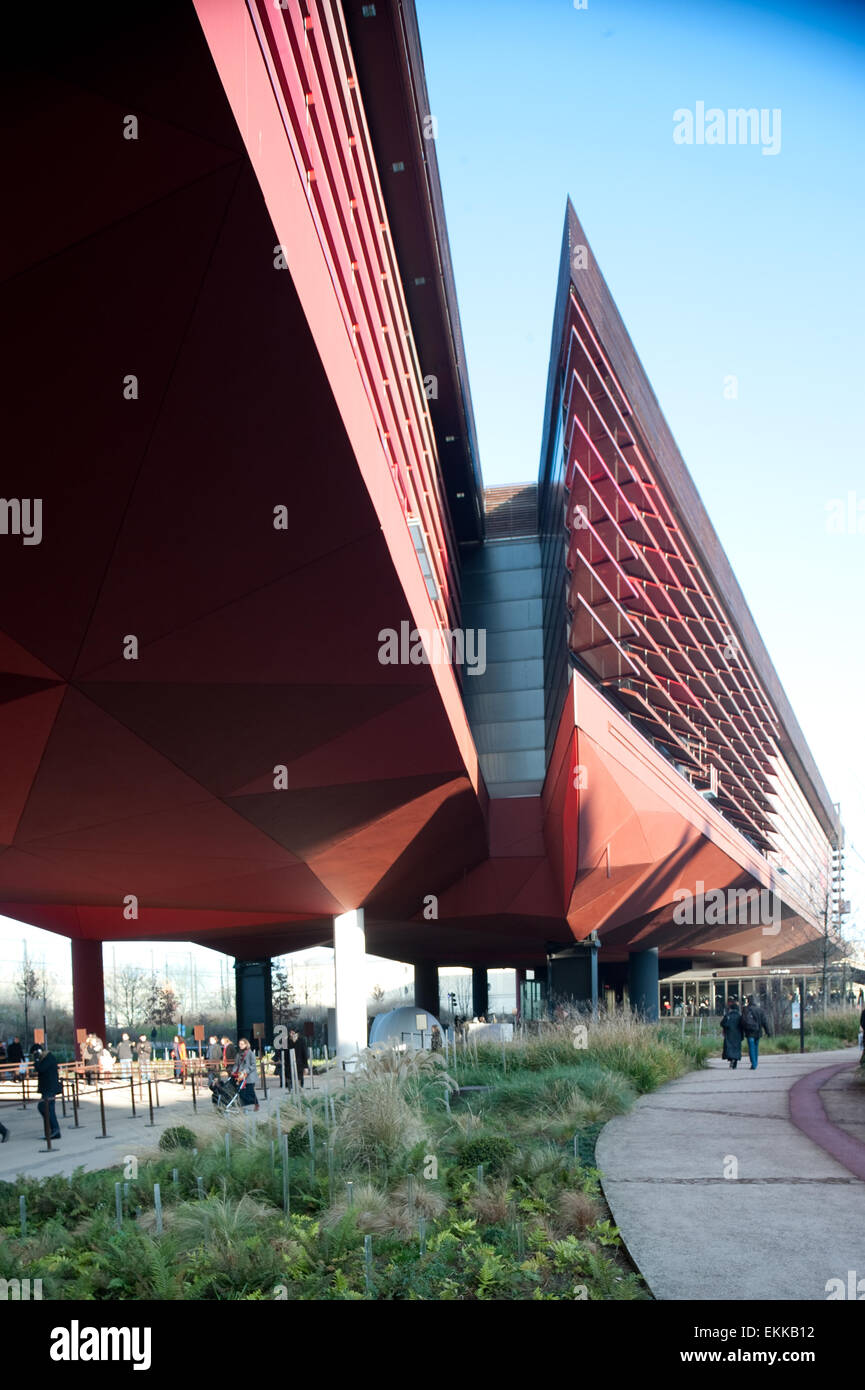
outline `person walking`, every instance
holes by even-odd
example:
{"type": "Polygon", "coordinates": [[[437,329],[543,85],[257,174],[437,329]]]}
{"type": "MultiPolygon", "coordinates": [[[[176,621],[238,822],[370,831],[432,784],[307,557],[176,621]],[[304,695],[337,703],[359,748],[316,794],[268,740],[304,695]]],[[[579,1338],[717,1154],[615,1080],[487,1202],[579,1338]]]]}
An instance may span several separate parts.
{"type": "Polygon", "coordinates": [[[171,1052],[171,1056],[175,1063],[175,1080],[185,1086],[187,1063],[187,1050],[185,1040],[176,1034],[173,1041],[173,1046],[171,1052]]]}
{"type": "Polygon", "coordinates": [[[21,1045],[20,1038],[16,1036],[9,1045],[7,1052],[7,1062],[20,1064],[24,1059],[23,1049],[21,1045]]]}
{"type": "MultiPolygon", "coordinates": [[[[294,1054],[299,1088],[303,1089],[304,1076],[309,1074],[309,1067],[308,1056],[305,1038],[293,1027],[288,1034],[289,1042],[287,1051],[294,1054]]],[[[290,1089],[293,1089],[290,1057],[288,1063],[288,1081],[290,1089]]]]}
{"type": "Polygon", "coordinates": [[[252,1105],[257,1112],[260,1108],[255,1092],[255,1087],[258,1081],[256,1058],[248,1040],[243,1038],[238,1041],[237,1056],[231,1073],[234,1077],[239,1089],[240,1105],[246,1106],[252,1105]]]}
{"type": "Polygon", "coordinates": [[[236,1058],[236,1050],[228,1035],[223,1035],[221,1039],[222,1049],[222,1060],[226,1068],[230,1071],[236,1058]]]}
{"type": "Polygon", "coordinates": [[[727,1009],[721,1020],[720,1026],[724,1033],[724,1043],[723,1056],[728,1060],[730,1069],[736,1069],[741,1058],[743,1033],[742,1024],[742,1018],[736,998],[730,998],[727,1002],[727,1009]]]}
{"type": "Polygon", "coordinates": [[[41,1045],[37,1044],[33,1047],[31,1054],[37,1079],[37,1087],[41,1098],[36,1107],[45,1120],[46,1114],[52,1141],[61,1137],[55,1111],[55,1099],[61,1092],[58,1064],[51,1050],[45,1051],[41,1045]]]}
{"type": "Polygon", "coordinates": [[[772,1032],[767,1016],[761,1006],[755,1003],[754,995],[747,995],[746,1004],[741,1014],[742,1028],[748,1047],[751,1069],[756,1071],[758,1064],[760,1038],[765,1031],[767,1037],[772,1036],[772,1032]]]}
{"type": "Polygon", "coordinates": [[[139,1073],[141,1081],[149,1081],[151,1077],[152,1046],[146,1035],[142,1033],[139,1037],[136,1050],[139,1069],[139,1073]]]}
{"type": "Polygon", "coordinates": [[[133,1047],[128,1033],[124,1032],[116,1049],[116,1055],[120,1065],[122,1079],[129,1079],[132,1073],[133,1047]]]}

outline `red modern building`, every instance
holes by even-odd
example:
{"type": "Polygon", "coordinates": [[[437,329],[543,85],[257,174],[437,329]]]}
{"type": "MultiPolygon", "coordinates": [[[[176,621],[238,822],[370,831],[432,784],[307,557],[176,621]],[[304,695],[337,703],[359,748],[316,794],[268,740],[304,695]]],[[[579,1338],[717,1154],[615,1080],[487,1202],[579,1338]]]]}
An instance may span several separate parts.
{"type": "Polygon", "coordinates": [[[483,488],[416,17],[411,0],[203,0],[21,19],[6,89],[15,120],[4,302],[14,352],[7,374],[13,413],[0,511],[1,913],[70,937],[77,1024],[101,1032],[103,941],[189,939],[236,958],[240,1028],[268,1013],[270,957],[317,944],[335,945],[338,1046],[351,1052],[366,1030],[362,951],[415,962],[418,1004],[438,1011],[438,963],[473,966],[480,1012],[488,967],[510,965],[553,993],[595,998],[599,989],[654,1009],[658,977],[694,963],[795,962],[824,928],[839,819],[570,203],[559,270],[538,483],[518,489],[483,488]]]}

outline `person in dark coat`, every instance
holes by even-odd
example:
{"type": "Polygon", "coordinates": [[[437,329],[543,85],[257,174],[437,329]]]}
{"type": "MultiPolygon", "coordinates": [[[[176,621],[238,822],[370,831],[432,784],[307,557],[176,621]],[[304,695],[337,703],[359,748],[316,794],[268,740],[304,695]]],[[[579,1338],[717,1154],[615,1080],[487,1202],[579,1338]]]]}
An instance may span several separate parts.
{"type": "Polygon", "coordinates": [[[231,1071],[231,1067],[236,1059],[237,1053],[233,1044],[227,1035],[223,1035],[221,1039],[222,1049],[222,1060],[227,1069],[231,1071]]]}
{"type": "Polygon", "coordinates": [[[764,1011],[755,1001],[753,995],[747,995],[746,1004],[741,1016],[744,1035],[747,1043],[750,1060],[751,1069],[757,1069],[759,1052],[759,1041],[764,1031],[767,1036],[772,1036],[772,1032],[767,1016],[764,1011]]]}
{"type": "Polygon", "coordinates": [[[37,1109],[44,1119],[47,1112],[51,1140],[57,1139],[61,1137],[55,1111],[55,1099],[61,1092],[58,1064],[54,1055],[37,1044],[33,1047],[31,1055],[36,1073],[38,1090],[42,1099],[38,1102],[37,1109]]]}
{"type": "MultiPolygon", "coordinates": [[[[304,1076],[308,1074],[309,1067],[307,1049],[305,1040],[296,1029],[289,1029],[289,1038],[288,1051],[294,1053],[299,1086],[302,1090],[304,1076]]],[[[286,1062],[289,1068],[287,1078],[289,1085],[292,1089],[290,1062],[290,1057],[286,1062]]]]}
{"type": "Polygon", "coordinates": [[[128,1034],[124,1032],[116,1048],[116,1056],[120,1064],[122,1079],[130,1079],[132,1074],[133,1052],[133,1045],[128,1034]]]}
{"type": "Polygon", "coordinates": [[[9,1046],[7,1052],[7,1062],[12,1063],[20,1063],[24,1058],[23,1050],[19,1038],[15,1037],[9,1046]]]}
{"type": "Polygon", "coordinates": [[[137,1059],[139,1066],[140,1077],[142,1081],[150,1080],[152,1055],[152,1045],[145,1034],[139,1036],[137,1047],[137,1059]]]}
{"type": "Polygon", "coordinates": [[[720,1026],[724,1032],[724,1045],[723,1056],[729,1061],[730,1069],[736,1069],[738,1064],[741,1059],[743,1034],[742,1019],[736,998],[730,998],[727,1002],[727,1009],[721,1020],[720,1026]]]}
{"type": "Polygon", "coordinates": [[[859,1027],[863,1034],[863,1049],[859,1064],[865,1066],[865,1008],[863,1008],[859,1022],[859,1027]]]}

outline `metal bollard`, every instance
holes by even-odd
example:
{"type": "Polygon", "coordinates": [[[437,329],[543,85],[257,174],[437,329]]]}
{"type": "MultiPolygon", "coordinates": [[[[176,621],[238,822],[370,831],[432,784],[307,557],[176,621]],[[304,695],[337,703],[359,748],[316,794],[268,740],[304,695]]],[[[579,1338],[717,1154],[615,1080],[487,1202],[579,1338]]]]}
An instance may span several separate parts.
{"type": "Polygon", "coordinates": [[[191,1074],[191,1083],[193,1107],[194,1113],[197,1113],[197,1102],[194,1070],[191,1074]]]}
{"type": "Polygon", "coordinates": [[[149,1113],[150,1117],[148,1127],[155,1127],[155,1123],[154,1119],[153,1110],[152,1082],[148,1079],[147,1085],[148,1089],[148,1097],[149,1113]]]}
{"type": "Polygon", "coordinates": [[[130,1089],[132,1105],[132,1118],[137,1118],[135,1099],[134,1078],[130,1077],[130,1089]]]}
{"type": "Polygon", "coordinates": [[[100,1114],[102,1131],[101,1135],[94,1136],[98,1139],[103,1139],[111,1136],[107,1135],[106,1124],[104,1102],[104,1091],[100,1086],[99,1090],[100,1110],[100,1114]]]}

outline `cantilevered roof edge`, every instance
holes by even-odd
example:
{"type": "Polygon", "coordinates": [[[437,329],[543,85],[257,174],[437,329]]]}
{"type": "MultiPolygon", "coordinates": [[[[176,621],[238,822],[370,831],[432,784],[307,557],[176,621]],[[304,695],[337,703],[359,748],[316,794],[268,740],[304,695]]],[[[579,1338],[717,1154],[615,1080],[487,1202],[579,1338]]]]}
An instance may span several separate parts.
{"type": "MultiPolygon", "coordinates": [[[[567,204],[559,272],[542,447],[547,450],[559,363],[561,335],[570,286],[596,329],[616,374],[633,407],[633,411],[658,470],[658,476],[693,549],[711,579],[735,631],[780,719],[782,735],[778,742],[824,831],[834,842],[838,829],[838,815],[728,558],[680,452],[569,197],[567,204]],[[572,269],[572,250],[578,246],[586,247],[585,269],[572,269]]],[[[541,478],[549,460],[541,456],[541,478]]]]}
{"type": "MultiPolygon", "coordinates": [[[[439,449],[455,530],[459,539],[482,539],[484,531],[483,484],[470,388],[443,201],[414,0],[377,0],[374,5],[362,5],[359,0],[343,0],[343,8],[384,195],[416,341],[423,358],[425,339],[432,333],[431,350],[441,341],[447,357],[456,426],[465,457],[461,465],[452,466],[448,438],[439,439],[439,449]],[[429,311],[417,312],[419,300],[409,268],[419,256],[421,240],[428,260],[436,265],[437,329],[431,324],[429,311]],[[397,185],[388,152],[397,149],[412,178],[401,177],[397,185]],[[410,185],[417,191],[410,208],[406,202],[410,185]],[[469,492],[470,496],[460,499],[459,492],[469,492]],[[473,517],[465,515],[470,504],[473,517]]],[[[439,391],[445,396],[445,383],[439,383],[439,391]]],[[[438,415],[445,402],[438,400],[438,415]]]]}

